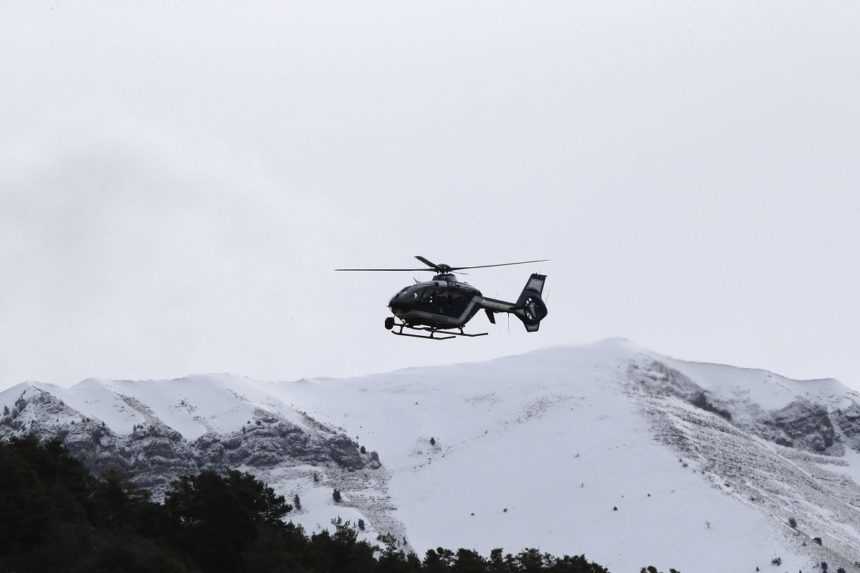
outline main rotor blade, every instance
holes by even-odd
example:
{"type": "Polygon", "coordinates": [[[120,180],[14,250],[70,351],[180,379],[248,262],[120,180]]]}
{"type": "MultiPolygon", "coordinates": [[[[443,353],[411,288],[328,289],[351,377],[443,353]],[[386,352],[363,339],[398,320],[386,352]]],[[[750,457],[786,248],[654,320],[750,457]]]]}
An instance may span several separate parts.
{"type": "Polygon", "coordinates": [[[338,268],[334,271],[370,272],[403,272],[426,271],[435,271],[435,269],[423,268],[338,268]]]}
{"type": "Polygon", "coordinates": [[[463,269],[469,269],[486,268],[507,266],[525,264],[541,262],[546,262],[550,259],[541,259],[537,260],[533,260],[496,264],[472,266],[455,267],[451,267],[450,271],[455,271],[463,269]]]}
{"type": "Polygon", "coordinates": [[[436,264],[430,261],[424,257],[422,256],[415,256],[415,258],[425,264],[434,269],[437,269],[439,265],[436,264]]]}

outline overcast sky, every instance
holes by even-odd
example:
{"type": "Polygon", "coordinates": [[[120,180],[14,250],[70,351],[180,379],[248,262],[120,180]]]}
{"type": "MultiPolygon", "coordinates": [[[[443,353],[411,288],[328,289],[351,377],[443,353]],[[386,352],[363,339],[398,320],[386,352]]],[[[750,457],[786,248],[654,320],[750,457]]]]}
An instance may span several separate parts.
{"type": "Polygon", "coordinates": [[[621,336],[673,356],[773,369],[794,377],[834,376],[860,388],[860,270],[860,7],[854,2],[308,2],[0,2],[0,388],[28,379],[67,384],[89,377],[150,378],[223,370],[263,378],[352,375],[409,366],[477,360],[544,347],[621,336]],[[546,272],[549,315],[538,334],[526,334],[517,320],[490,325],[479,315],[469,327],[492,332],[487,338],[431,343],[393,336],[383,329],[387,300],[413,275],[333,273],[336,266],[413,266],[413,254],[458,266],[545,257],[552,263],[473,272],[466,278],[490,297],[515,299],[530,272],[546,272]]]}

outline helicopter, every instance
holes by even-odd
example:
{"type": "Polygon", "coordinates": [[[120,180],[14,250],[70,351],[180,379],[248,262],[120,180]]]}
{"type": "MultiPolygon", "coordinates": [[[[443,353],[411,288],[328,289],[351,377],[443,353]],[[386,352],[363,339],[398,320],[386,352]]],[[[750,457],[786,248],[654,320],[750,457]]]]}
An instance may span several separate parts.
{"type": "Polygon", "coordinates": [[[397,335],[433,340],[446,340],[458,337],[473,337],[486,336],[488,332],[464,333],[464,327],[482,308],[491,324],[495,324],[495,313],[510,313],[522,321],[527,332],[537,332],[541,322],[549,312],[541,297],[546,278],[543,274],[532,273],[515,303],[486,297],[476,288],[457,279],[454,271],[535,263],[549,261],[544,259],[485,265],[467,266],[453,266],[435,263],[422,256],[414,257],[426,266],[419,268],[339,268],[334,271],[365,272],[404,272],[431,271],[435,273],[432,280],[420,282],[404,287],[392,297],[388,305],[393,315],[386,318],[384,324],[386,329],[397,335]]]}

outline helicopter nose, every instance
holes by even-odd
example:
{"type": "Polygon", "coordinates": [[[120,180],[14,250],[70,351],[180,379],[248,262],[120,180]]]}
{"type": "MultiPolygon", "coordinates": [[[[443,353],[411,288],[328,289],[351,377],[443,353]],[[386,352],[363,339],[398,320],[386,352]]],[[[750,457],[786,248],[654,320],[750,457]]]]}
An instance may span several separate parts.
{"type": "Polygon", "coordinates": [[[392,312],[394,314],[398,316],[404,311],[406,306],[409,299],[407,294],[403,293],[399,293],[393,296],[388,305],[392,312]]]}

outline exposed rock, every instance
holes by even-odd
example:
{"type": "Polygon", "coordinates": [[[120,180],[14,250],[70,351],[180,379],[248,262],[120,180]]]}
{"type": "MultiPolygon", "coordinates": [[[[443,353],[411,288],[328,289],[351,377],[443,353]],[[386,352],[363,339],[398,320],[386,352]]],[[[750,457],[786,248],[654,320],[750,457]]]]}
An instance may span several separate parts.
{"type": "Polygon", "coordinates": [[[831,415],[832,420],[841,432],[847,444],[856,451],[860,451],[860,406],[856,403],[852,403],[848,406],[834,411],[831,415]]]}
{"type": "Polygon", "coordinates": [[[715,405],[709,400],[706,392],[703,391],[696,394],[690,401],[691,404],[706,411],[716,414],[729,421],[732,421],[732,415],[728,410],[721,408],[715,405]]]}
{"type": "Polygon", "coordinates": [[[828,411],[825,406],[800,398],[777,410],[767,411],[754,404],[721,401],[699,386],[682,373],[658,361],[654,361],[643,367],[639,366],[631,367],[629,374],[642,390],[653,396],[675,396],[700,409],[716,415],[740,428],[780,445],[822,454],[841,455],[844,451],[843,437],[849,446],[860,451],[860,405],[853,403],[841,410],[828,411]],[[836,424],[842,432],[836,432],[836,424]]]}
{"type": "Polygon", "coordinates": [[[818,453],[828,453],[836,443],[836,435],[827,409],[820,405],[814,404],[805,400],[798,400],[781,409],[773,412],[769,418],[762,421],[763,425],[770,430],[765,437],[781,445],[799,448],[818,453]]]}
{"type": "Polygon", "coordinates": [[[34,387],[28,387],[22,393],[9,413],[0,418],[0,440],[33,433],[44,439],[60,439],[73,454],[98,475],[113,470],[127,475],[132,482],[151,491],[158,497],[177,476],[207,469],[216,470],[239,467],[266,469],[288,462],[318,466],[330,466],[348,471],[381,468],[377,453],[362,454],[356,441],[307,417],[312,422],[306,430],[269,412],[260,412],[253,424],[239,431],[226,434],[207,433],[190,442],[176,431],[154,418],[149,423],[135,426],[129,435],[117,435],[102,422],[85,417],[53,395],[34,387]]]}

